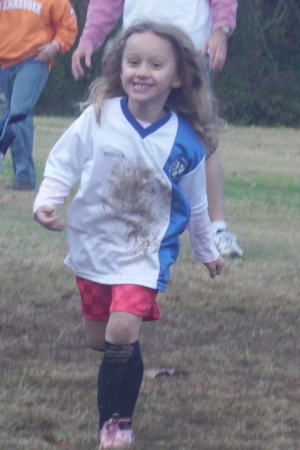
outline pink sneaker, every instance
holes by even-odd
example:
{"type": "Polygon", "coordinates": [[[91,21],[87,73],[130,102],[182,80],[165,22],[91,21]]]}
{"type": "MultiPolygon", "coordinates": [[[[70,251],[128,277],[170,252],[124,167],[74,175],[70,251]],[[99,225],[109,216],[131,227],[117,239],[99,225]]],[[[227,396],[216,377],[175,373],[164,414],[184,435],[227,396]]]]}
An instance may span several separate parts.
{"type": "Polygon", "coordinates": [[[100,433],[100,443],[99,450],[129,450],[133,441],[133,434],[131,429],[121,429],[120,426],[131,422],[131,419],[125,418],[120,418],[119,414],[114,414],[112,418],[108,421],[104,423],[103,427],[100,433]]]}

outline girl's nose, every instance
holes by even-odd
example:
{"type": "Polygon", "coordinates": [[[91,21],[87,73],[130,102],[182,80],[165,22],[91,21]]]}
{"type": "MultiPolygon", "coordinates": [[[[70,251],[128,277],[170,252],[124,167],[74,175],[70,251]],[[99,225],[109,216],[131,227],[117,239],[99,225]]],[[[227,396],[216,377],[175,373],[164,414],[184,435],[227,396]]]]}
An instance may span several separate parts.
{"type": "Polygon", "coordinates": [[[147,64],[145,63],[141,64],[140,64],[137,69],[137,73],[136,71],[137,76],[142,77],[147,77],[149,73],[149,69],[147,64]]]}

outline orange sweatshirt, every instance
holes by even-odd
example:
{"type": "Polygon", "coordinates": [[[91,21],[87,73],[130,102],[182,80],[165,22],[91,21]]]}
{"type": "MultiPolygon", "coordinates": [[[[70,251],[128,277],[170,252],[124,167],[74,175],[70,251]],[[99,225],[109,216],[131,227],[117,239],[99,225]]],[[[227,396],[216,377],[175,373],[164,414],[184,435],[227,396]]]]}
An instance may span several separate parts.
{"type": "Polygon", "coordinates": [[[75,40],[78,31],[76,17],[73,9],[68,0],[0,0],[0,67],[4,68],[32,57],[36,56],[38,47],[45,44],[50,43],[54,40],[58,42],[60,47],[60,52],[65,52],[71,47],[75,40]]]}

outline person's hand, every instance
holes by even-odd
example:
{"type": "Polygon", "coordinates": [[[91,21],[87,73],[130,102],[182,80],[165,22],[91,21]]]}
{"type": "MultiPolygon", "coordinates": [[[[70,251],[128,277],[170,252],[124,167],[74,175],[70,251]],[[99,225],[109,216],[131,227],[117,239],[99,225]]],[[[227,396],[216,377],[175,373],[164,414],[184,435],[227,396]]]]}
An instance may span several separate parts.
{"type": "Polygon", "coordinates": [[[213,32],[207,40],[204,45],[201,52],[204,56],[208,54],[209,58],[209,68],[213,71],[220,71],[223,67],[226,59],[227,53],[227,41],[228,35],[221,29],[217,29],[213,31],[213,32]]]}
{"type": "Polygon", "coordinates": [[[211,278],[213,278],[217,275],[220,275],[225,265],[225,262],[222,256],[218,256],[220,257],[216,260],[210,263],[204,263],[204,264],[208,270],[211,278]]]}
{"type": "Polygon", "coordinates": [[[40,60],[38,61],[48,62],[51,60],[55,59],[58,53],[58,49],[56,45],[52,43],[48,43],[38,47],[38,52],[35,59],[40,60]]]}
{"type": "Polygon", "coordinates": [[[75,80],[77,80],[84,75],[84,69],[81,63],[83,59],[86,67],[90,68],[91,66],[92,48],[87,46],[78,46],[76,50],[74,52],[72,56],[72,72],[75,80]]]}
{"type": "Polygon", "coordinates": [[[62,219],[56,215],[54,215],[55,211],[55,209],[54,208],[49,206],[44,205],[40,207],[39,207],[35,213],[34,216],[34,220],[35,220],[43,226],[43,227],[52,231],[61,231],[65,228],[66,224],[66,220],[62,219]]]}

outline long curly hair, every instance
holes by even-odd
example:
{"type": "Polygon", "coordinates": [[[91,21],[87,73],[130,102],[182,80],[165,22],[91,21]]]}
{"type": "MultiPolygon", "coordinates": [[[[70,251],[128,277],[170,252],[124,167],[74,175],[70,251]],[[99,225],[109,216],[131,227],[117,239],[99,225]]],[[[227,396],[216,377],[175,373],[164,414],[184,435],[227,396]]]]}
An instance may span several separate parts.
{"type": "Polygon", "coordinates": [[[124,48],[129,37],[134,34],[139,33],[151,32],[171,43],[176,58],[178,75],[182,85],[178,88],[173,88],[169,95],[165,106],[184,117],[204,143],[207,149],[207,158],[217,149],[220,126],[220,122],[216,100],[210,86],[207,62],[196,50],[190,38],[179,28],[171,24],[148,21],[144,21],[135,23],[109,42],[106,47],[102,61],[102,75],[90,85],[88,100],[82,104],[82,109],[94,104],[97,119],[100,123],[102,107],[106,99],[126,95],[120,78],[124,48]]]}

